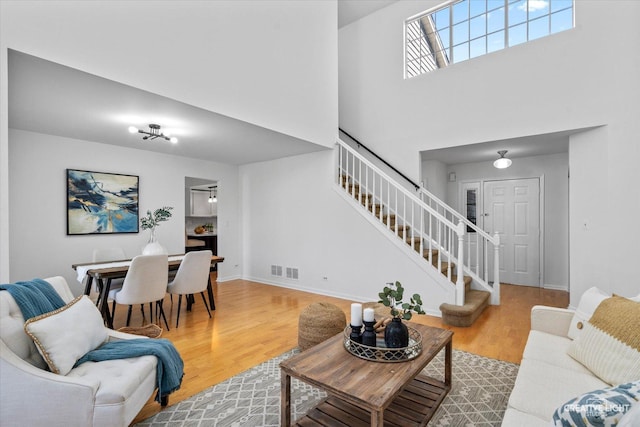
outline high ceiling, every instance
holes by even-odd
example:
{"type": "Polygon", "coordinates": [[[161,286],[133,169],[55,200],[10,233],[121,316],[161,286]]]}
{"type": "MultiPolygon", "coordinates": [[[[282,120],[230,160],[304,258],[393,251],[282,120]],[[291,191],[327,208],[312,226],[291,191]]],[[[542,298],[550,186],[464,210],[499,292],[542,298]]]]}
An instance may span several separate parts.
{"type": "Polygon", "coordinates": [[[338,0],[338,28],[341,28],[366,16],[377,11],[378,10],[397,2],[399,0],[338,0]]]}
{"type": "MultiPolygon", "coordinates": [[[[24,130],[82,140],[97,142],[237,165],[268,160],[326,149],[325,147],[249,123],[189,105],[161,96],[20,52],[9,50],[9,128],[24,130]],[[176,145],[161,139],[142,141],[141,135],[128,133],[126,129],[131,125],[147,130],[150,123],[160,124],[163,131],[169,131],[180,140],[176,145]]],[[[339,27],[352,22],[394,2],[389,0],[339,0],[339,27]]]]}
{"type": "MultiPolygon", "coordinates": [[[[52,135],[146,150],[237,165],[263,161],[326,149],[310,142],[145,91],[20,52],[9,50],[9,127],[52,135]],[[128,133],[127,128],[132,125],[147,130],[150,123],[157,123],[181,140],[175,145],[161,139],[143,142],[141,135],[128,133]]],[[[545,154],[567,150],[567,134],[554,134],[540,137],[495,142],[423,152],[421,158],[437,160],[450,164],[489,160],[497,156],[497,149],[508,149],[511,158],[545,154]]],[[[343,27],[397,1],[395,0],[338,0],[338,26],[343,27]]]]}
{"type": "Polygon", "coordinates": [[[58,136],[159,152],[187,157],[205,159],[230,164],[244,164],[321,150],[321,146],[239,120],[179,102],[174,100],[19,52],[9,50],[9,127],[58,136]],[[176,145],[159,138],[153,141],[142,141],[142,135],[128,133],[127,129],[131,125],[147,130],[150,123],[160,124],[163,131],[169,131],[180,140],[176,145]]]}

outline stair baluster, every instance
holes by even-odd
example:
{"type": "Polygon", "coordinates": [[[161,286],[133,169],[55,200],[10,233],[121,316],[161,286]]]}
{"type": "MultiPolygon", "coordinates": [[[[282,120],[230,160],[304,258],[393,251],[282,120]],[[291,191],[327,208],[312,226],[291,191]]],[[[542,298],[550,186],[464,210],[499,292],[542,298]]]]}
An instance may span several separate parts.
{"type": "Polygon", "coordinates": [[[465,292],[470,280],[491,293],[491,304],[499,304],[499,237],[489,235],[424,189],[419,188],[419,198],[397,183],[346,143],[338,139],[338,169],[338,184],[353,198],[390,231],[405,242],[432,266],[436,268],[450,280],[455,282],[456,292],[455,305],[463,305],[465,301],[465,292]],[[492,287],[489,283],[489,256],[490,252],[494,259],[492,272],[495,279],[492,287]],[[470,244],[470,233],[466,229],[471,229],[478,240],[476,247],[472,248],[470,244]],[[475,267],[471,268],[469,261],[475,259],[475,267]]]}

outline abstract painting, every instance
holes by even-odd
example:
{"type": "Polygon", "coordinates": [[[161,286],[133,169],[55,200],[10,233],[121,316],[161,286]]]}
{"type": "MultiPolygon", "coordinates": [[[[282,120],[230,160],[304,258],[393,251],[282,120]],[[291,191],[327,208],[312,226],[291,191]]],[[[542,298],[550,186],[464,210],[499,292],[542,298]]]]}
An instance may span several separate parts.
{"type": "Polygon", "coordinates": [[[67,235],[131,233],[139,233],[139,215],[138,194],[139,180],[138,176],[67,169],[67,235]]]}

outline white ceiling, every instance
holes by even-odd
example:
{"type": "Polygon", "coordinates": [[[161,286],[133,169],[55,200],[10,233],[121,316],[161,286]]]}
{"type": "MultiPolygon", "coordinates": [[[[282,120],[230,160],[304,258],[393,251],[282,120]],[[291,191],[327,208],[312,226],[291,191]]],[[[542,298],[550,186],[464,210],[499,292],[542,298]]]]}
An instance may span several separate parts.
{"type": "Polygon", "coordinates": [[[570,135],[586,129],[574,130],[502,140],[425,151],[421,152],[421,160],[436,160],[448,165],[476,162],[493,161],[499,157],[497,151],[502,150],[508,150],[506,157],[511,159],[516,158],[555,154],[568,152],[569,140],[570,135]]]}
{"type": "Polygon", "coordinates": [[[203,159],[236,165],[268,160],[325,149],[319,145],[148,92],[23,53],[9,50],[9,127],[46,134],[159,152],[186,157],[203,159]],[[131,125],[147,130],[150,123],[160,124],[163,131],[169,131],[180,140],[176,145],[162,139],[143,141],[142,135],[129,133],[127,129],[131,125]]]}
{"type": "Polygon", "coordinates": [[[391,4],[395,3],[399,0],[338,0],[338,28],[341,28],[391,4]]]}
{"type": "MultiPolygon", "coordinates": [[[[16,51],[9,50],[9,127],[81,140],[91,141],[237,165],[268,160],[326,149],[316,144],[184,103],[16,51]],[[160,139],[143,142],[141,135],[128,133],[127,128],[132,125],[145,130],[150,123],[159,123],[164,131],[169,131],[180,140],[177,145],[160,139]]],[[[566,152],[568,148],[568,132],[421,152],[423,160],[438,160],[448,164],[490,160],[497,157],[497,150],[509,149],[508,157],[521,157],[566,152]]],[[[393,0],[338,0],[339,27],[347,25],[397,1],[393,0]]]]}
{"type": "MultiPolygon", "coordinates": [[[[291,136],[189,105],[161,96],[20,52],[9,50],[9,128],[146,150],[237,165],[268,160],[322,150],[327,148],[291,136]],[[130,134],[127,130],[131,125],[148,130],[149,123],[156,123],[179,139],[178,145],[159,139],[144,142],[139,134],[130,134]]],[[[390,0],[338,0],[339,27],[348,24],[394,2],[390,0]]]]}

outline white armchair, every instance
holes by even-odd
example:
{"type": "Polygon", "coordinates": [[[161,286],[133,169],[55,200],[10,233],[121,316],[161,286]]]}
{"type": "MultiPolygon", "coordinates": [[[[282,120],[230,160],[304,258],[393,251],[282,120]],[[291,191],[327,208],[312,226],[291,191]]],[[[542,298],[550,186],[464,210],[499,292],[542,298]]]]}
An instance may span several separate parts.
{"type": "MultiPolygon", "coordinates": [[[[73,369],[66,375],[55,374],[47,370],[47,365],[38,352],[32,340],[24,331],[25,320],[13,297],[7,291],[0,291],[0,397],[0,425],[5,426],[99,426],[128,426],[153,394],[156,387],[156,373],[157,359],[153,356],[85,363],[73,369]]],[[[46,279],[60,295],[65,302],[71,302],[73,296],[64,278],[55,277],[46,279]]],[[[108,340],[140,338],[140,336],[127,334],[108,329],[108,340]]]]}

